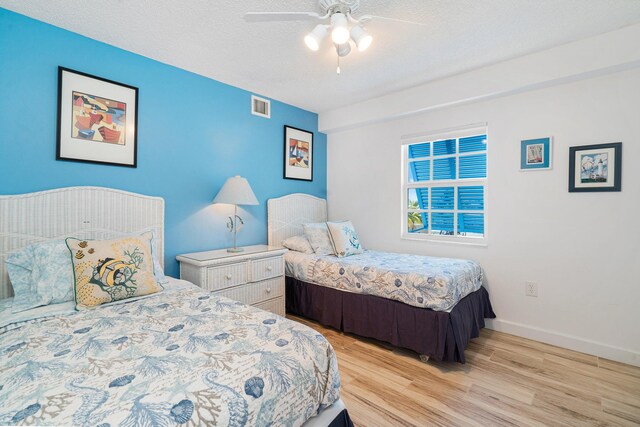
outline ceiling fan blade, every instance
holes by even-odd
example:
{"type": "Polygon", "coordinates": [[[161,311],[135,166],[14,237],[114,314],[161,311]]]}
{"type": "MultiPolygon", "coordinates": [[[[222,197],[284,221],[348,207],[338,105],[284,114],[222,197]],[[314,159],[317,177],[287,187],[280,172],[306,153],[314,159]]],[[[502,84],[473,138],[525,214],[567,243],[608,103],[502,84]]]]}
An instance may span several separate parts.
{"type": "Polygon", "coordinates": [[[244,15],[245,21],[250,22],[261,22],[284,21],[316,20],[322,18],[319,14],[312,12],[249,12],[244,15]]]}
{"type": "Polygon", "coordinates": [[[359,22],[363,24],[369,21],[374,20],[378,20],[394,22],[408,24],[413,25],[426,26],[429,24],[419,22],[403,20],[399,19],[373,15],[365,15],[357,19],[359,22]]]}

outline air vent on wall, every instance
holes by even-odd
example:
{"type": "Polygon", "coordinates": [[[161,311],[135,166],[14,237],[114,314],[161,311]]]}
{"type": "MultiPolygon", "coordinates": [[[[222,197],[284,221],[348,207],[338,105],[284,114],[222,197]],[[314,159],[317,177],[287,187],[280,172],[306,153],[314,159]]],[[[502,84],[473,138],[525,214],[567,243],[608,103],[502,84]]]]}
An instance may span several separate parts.
{"type": "Polygon", "coordinates": [[[270,118],[270,102],[269,100],[252,95],[251,100],[252,98],[252,114],[266,118],[270,118]]]}

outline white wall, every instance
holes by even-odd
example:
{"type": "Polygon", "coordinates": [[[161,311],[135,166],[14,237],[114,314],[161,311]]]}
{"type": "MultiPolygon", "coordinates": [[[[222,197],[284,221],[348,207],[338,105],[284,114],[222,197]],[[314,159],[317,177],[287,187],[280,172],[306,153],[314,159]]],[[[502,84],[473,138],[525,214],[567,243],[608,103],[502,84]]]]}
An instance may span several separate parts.
{"type": "Polygon", "coordinates": [[[371,249],[474,259],[483,266],[488,282],[488,289],[498,318],[489,327],[640,366],[640,187],[640,68],[483,101],[360,126],[328,135],[328,192],[329,214],[332,219],[352,219],[364,246],[371,249]],[[489,130],[488,248],[400,239],[401,207],[401,135],[467,125],[487,121],[489,130]],[[622,193],[568,193],[568,153],[571,146],[612,142],[623,142],[622,193]],[[519,172],[520,142],[523,138],[554,136],[553,171],[519,172]],[[525,297],[524,284],[526,280],[538,281],[539,298],[525,297]]]}

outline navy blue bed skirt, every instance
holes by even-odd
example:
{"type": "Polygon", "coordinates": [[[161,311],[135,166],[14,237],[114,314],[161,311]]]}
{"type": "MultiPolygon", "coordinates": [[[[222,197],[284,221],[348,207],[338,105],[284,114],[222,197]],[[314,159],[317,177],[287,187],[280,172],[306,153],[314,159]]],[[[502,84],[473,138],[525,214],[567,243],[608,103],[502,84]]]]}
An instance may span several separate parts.
{"type": "Polygon", "coordinates": [[[349,333],[386,342],[395,346],[409,349],[438,361],[448,361],[465,363],[464,351],[471,339],[479,336],[479,332],[485,325],[484,318],[495,318],[488,293],[484,286],[460,300],[449,313],[411,306],[400,302],[371,295],[352,293],[301,281],[291,277],[286,277],[286,308],[287,312],[314,320],[324,325],[349,333]]]}
{"type": "Polygon", "coordinates": [[[328,427],[354,427],[354,425],[348,413],[347,409],[345,409],[339,413],[330,424],[328,427]]]}

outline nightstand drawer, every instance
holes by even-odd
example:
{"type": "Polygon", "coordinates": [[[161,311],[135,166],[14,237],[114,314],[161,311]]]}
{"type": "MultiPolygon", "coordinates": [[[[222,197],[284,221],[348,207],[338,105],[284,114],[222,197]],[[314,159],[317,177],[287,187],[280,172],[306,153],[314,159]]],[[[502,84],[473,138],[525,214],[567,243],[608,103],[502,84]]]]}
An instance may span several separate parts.
{"type": "Polygon", "coordinates": [[[284,275],[284,262],[282,256],[275,257],[272,257],[251,261],[251,281],[258,281],[270,278],[284,275]]]}
{"type": "Polygon", "coordinates": [[[258,282],[251,283],[217,292],[216,295],[220,295],[232,299],[251,305],[274,298],[284,296],[284,279],[281,277],[258,282]]]}
{"type": "Polygon", "coordinates": [[[281,297],[270,300],[254,305],[257,308],[271,312],[279,315],[285,317],[285,301],[284,297],[281,297]]]}
{"type": "Polygon", "coordinates": [[[247,262],[239,263],[220,266],[208,267],[207,270],[207,288],[213,291],[227,288],[247,283],[248,282],[247,271],[247,262]]]}

